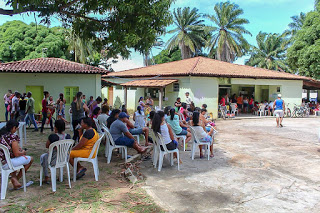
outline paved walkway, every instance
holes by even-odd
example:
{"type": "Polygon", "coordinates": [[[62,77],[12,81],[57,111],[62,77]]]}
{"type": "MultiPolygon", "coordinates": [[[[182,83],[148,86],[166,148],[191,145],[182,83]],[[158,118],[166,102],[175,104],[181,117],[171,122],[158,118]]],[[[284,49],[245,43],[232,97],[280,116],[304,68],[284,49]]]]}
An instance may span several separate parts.
{"type": "Polygon", "coordinates": [[[146,189],[159,205],[170,212],[320,212],[320,154],[318,150],[320,146],[317,142],[317,136],[320,125],[320,118],[291,118],[284,121],[285,128],[275,128],[275,119],[257,119],[217,121],[219,133],[218,140],[214,151],[215,157],[209,161],[199,158],[198,152],[195,160],[191,161],[191,152],[181,152],[183,164],[179,173],[176,166],[170,167],[168,161],[164,161],[164,166],[161,173],[151,167],[151,161],[143,162],[141,171],[147,176],[146,189]]]}

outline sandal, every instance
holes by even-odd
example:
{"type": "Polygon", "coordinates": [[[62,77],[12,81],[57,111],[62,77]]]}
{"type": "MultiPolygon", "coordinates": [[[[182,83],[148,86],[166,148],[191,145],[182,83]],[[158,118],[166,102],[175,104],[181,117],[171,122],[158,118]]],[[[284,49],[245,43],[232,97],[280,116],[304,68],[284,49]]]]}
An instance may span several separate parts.
{"type": "Polygon", "coordinates": [[[76,175],[76,179],[79,179],[85,175],[85,172],[88,170],[85,168],[81,169],[76,175]]]}

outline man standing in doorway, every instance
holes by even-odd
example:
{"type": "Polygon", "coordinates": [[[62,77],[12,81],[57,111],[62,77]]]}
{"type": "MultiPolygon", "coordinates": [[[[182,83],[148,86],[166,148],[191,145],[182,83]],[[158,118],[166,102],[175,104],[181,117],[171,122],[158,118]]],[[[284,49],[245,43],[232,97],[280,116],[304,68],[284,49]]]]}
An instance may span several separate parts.
{"type": "Polygon", "coordinates": [[[29,91],[27,94],[28,99],[26,105],[26,114],[25,121],[28,125],[29,118],[30,120],[34,126],[36,128],[32,131],[34,132],[37,132],[38,131],[37,122],[36,123],[34,115],[35,111],[34,104],[35,106],[35,100],[31,97],[32,95],[33,94],[29,91]]]}
{"type": "Polygon", "coordinates": [[[192,100],[189,95],[189,92],[186,92],[185,95],[186,95],[186,99],[185,103],[187,104],[187,108],[189,108],[192,102],[192,100]]]}
{"type": "Polygon", "coordinates": [[[285,104],[283,100],[281,98],[281,94],[278,94],[278,98],[274,101],[273,106],[274,114],[276,117],[277,127],[283,127],[282,122],[284,114],[285,108],[285,104]]]}

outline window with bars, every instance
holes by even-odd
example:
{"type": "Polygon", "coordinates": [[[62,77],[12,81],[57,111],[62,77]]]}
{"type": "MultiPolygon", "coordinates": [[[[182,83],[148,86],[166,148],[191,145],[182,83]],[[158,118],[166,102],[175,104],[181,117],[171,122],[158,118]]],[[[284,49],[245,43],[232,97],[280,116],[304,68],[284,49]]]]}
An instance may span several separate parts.
{"type": "Polygon", "coordinates": [[[78,91],[79,93],[79,87],[65,87],[64,90],[64,95],[66,100],[66,104],[71,104],[73,100],[73,99],[76,95],[78,91]]]}

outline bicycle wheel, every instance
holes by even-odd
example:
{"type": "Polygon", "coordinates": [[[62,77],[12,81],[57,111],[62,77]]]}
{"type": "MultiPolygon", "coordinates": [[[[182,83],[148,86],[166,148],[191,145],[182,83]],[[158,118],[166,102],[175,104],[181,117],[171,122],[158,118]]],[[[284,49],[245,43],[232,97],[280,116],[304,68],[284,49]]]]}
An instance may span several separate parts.
{"type": "Polygon", "coordinates": [[[291,112],[290,108],[288,108],[286,114],[287,112],[286,116],[288,117],[291,117],[291,112]]]}

